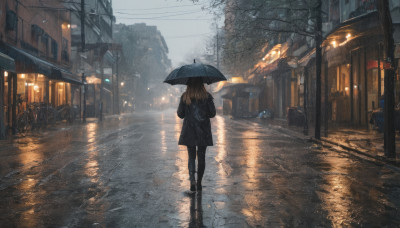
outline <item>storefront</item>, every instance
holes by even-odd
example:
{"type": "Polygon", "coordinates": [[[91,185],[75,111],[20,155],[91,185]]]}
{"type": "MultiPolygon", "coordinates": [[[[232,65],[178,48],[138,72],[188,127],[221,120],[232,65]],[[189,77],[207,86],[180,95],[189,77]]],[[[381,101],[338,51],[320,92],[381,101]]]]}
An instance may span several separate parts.
{"type": "Polygon", "coordinates": [[[15,64],[14,59],[0,52],[0,107],[0,139],[4,139],[6,136],[6,130],[8,122],[9,116],[8,117],[9,91],[9,79],[11,76],[11,74],[15,72],[15,64]]]}
{"type": "Polygon", "coordinates": [[[224,115],[231,115],[235,117],[253,117],[257,115],[259,111],[259,100],[260,88],[256,86],[250,84],[244,83],[239,83],[235,84],[231,84],[226,86],[222,88],[220,92],[221,96],[224,100],[223,101],[223,111],[224,115]]]}
{"type": "Polygon", "coordinates": [[[342,23],[341,27],[331,32],[327,37],[323,45],[325,46],[324,65],[325,69],[323,73],[328,75],[327,89],[328,97],[328,106],[330,110],[329,120],[334,123],[349,123],[356,126],[367,126],[370,113],[375,109],[379,108],[379,101],[384,93],[384,68],[388,65],[383,60],[383,50],[382,45],[383,39],[382,32],[378,23],[378,16],[376,12],[373,12],[351,20],[345,23],[342,23]]]}
{"type": "MultiPolygon", "coordinates": [[[[6,113],[8,126],[13,128],[14,134],[17,130],[18,122],[27,112],[36,118],[30,121],[38,122],[37,117],[48,118],[49,107],[55,113],[62,107],[67,106],[71,108],[73,97],[76,93],[76,89],[71,93],[73,85],[78,86],[81,84],[79,80],[67,70],[32,55],[20,49],[8,45],[2,44],[1,49],[8,55],[15,59],[16,70],[16,74],[8,75],[7,83],[5,86],[5,91],[8,91],[5,100],[8,107],[6,113]],[[43,110],[46,110],[46,115],[42,114],[43,110]]],[[[54,121],[61,115],[53,114],[54,121]]],[[[43,119],[40,124],[47,123],[47,119],[43,119]]]]}

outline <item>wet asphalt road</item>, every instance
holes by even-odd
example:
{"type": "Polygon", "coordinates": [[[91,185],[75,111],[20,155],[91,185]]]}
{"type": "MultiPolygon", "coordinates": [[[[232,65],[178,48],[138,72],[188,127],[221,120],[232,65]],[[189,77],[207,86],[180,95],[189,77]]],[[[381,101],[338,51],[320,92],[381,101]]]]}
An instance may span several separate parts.
{"type": "Polygon", "coordinates": [[[337,150],[316,147],[312,144],[267,128],[263,125],[244,120],[233,120],[219,115],[211,121],[215,146],[207,148],[205,174],[202,194],[192,195],[184,194],[189,187],[186,148],[177,145],[182,122],[171,109],[163,112],[147,112],[108,119],[101,124],[93,123],[71,126],[1,143],[0,156],[0,227],[218,227],[391,227],[400,227],[400,172],[390,166],[358,158],[337,150]]]}

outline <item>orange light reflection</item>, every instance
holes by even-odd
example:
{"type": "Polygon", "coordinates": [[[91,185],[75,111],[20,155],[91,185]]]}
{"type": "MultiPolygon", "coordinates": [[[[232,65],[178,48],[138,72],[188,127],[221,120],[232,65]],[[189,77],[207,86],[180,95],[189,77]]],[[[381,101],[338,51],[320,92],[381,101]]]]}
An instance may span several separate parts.
{"type": "Polygon", "coordinates": [[[330,157],[324,156],[324,162],[330,163],[331,170],[324,175],[324,178],[326,182],[326,188],[324,188],[325,192],[320,193],[320,197],[323,202],[322,206],[328,213],[328,217],[332,222],[333,227],[350,226],[352,224],[346,224],[346,221],[352,221],[351,214],[352,209],[350,200],[352,193],[350,189],[351,184],[352,181],[348,178],[349,174],[349,169],[345,167],[351,167],[352,164],[346,159],[340,159],[336,157],[330,157]]]}
{"type": "Polygon", "coordinates": [[[244,182],[244,187],[248,189],[247,193],[244,197],[247,203],[248,207],[242,209],[242,213],[247,217],[248,217],[248,221],[253,221],[255,226],[255,224],[259,224],[263,222],[262,209],[260,202],[258,198],[257,192],[259,188],[259,179],[255,177],[258,173],[259,168],[257,162],[261,153],[262,148],[261,148],[259,136],[260,136],[259,132],[255,129],[253,130],[247,130],[242,133],[243,142],[243,146],[245,157],[246,170],[245,172],[248,178],[248,180],[244,182]]]}
{"type": "Polygon", "coordinates": [[[219,186],[222,186],[222,188],[217,189],[217,192],[222,194],[226,193],[225,184],[226,186],[228,181],[226,177],[230,174],[231,170],[229,166],[224,166],[224,162],[226,159],[227,154],[226,147],[226,132],[225,121],[224,117],[218,116],[215,117],[216,127],[216,136],[217,136],[216,140],[217,154],[215,158],[215,159],[218,163],[219,186]]]}
{"type": "Polygon", "coordinates": [[[165,130],[164,117],[164,112],[161,116],[161,129],[162,129],[160,133],[161,135],[161,150],[163,154],[164,152],[164,155],[167,151],[166,134],[165,130]]]}
{"type": "MultiPolygon", "coordinates": [[[[28,175],[20,183],[17,188],[23,193],[22,197],[21,202],[23,202],[25,207],[30,208],[29,210],[24,210],[21,215],[21,221],[20,226],[26,226],[35,227],[39,224],[37,223],[38,217],[33,207],[39,205],[42,203],[41,199],[43,199],[44,192],[37,188],[39,181],[34,175],[28,175]]],[[[33,165],[33,163],[38,163],[42,162],[43,158],[41,144],[29,137],[23,139],[26,143],[17,144],[20,151],[19,155],[19,159],[22,165],[33,165]]]]}

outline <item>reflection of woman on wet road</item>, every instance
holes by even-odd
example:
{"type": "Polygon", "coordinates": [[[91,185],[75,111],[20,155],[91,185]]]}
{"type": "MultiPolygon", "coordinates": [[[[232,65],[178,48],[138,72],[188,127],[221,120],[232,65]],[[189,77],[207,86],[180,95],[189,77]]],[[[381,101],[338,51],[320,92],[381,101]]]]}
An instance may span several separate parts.
{"type": "Polygon", "coordinates": [[[206,90],[200,78],[191,78],[188,82],[186,91],[182,94],[177,112],[177,115],[182,119],[184,119],[181,134],[179,140],[179,145],[186,145],[188,149],[188,165],[190,180],[190,190],[193,191],[200,191],[202,190],[202,184],[201,184],[205,168],[205,160],[206,146],[213,146],[210,118],[213,118],[216,114],[213,98],[206,90]],[[197,186],[194,174],[196,169],[195,164],[196,155],[197,153],[198,161],[197,186]]]}

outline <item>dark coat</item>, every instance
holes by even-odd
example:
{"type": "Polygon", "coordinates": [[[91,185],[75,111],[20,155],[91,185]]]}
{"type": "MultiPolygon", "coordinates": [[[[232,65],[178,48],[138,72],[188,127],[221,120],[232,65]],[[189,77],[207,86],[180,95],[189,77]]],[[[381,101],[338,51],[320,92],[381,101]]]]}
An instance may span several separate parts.
{"type": "Polygon", "coordinates": [[[184,119],[181,134],[179,140],[179,145],[193,146],[212,146],[213,142],[211,128],[210,118],[212,118],[216,115],[216,111],[212,96],[208,92],[208,98],[205,100],[201,100],[197,101],[193,99],[190,105],[185,104],[183,101],[183,97],[181,97],[179,106],[177,111],[177,115],[182,119],[184,119]]]}

